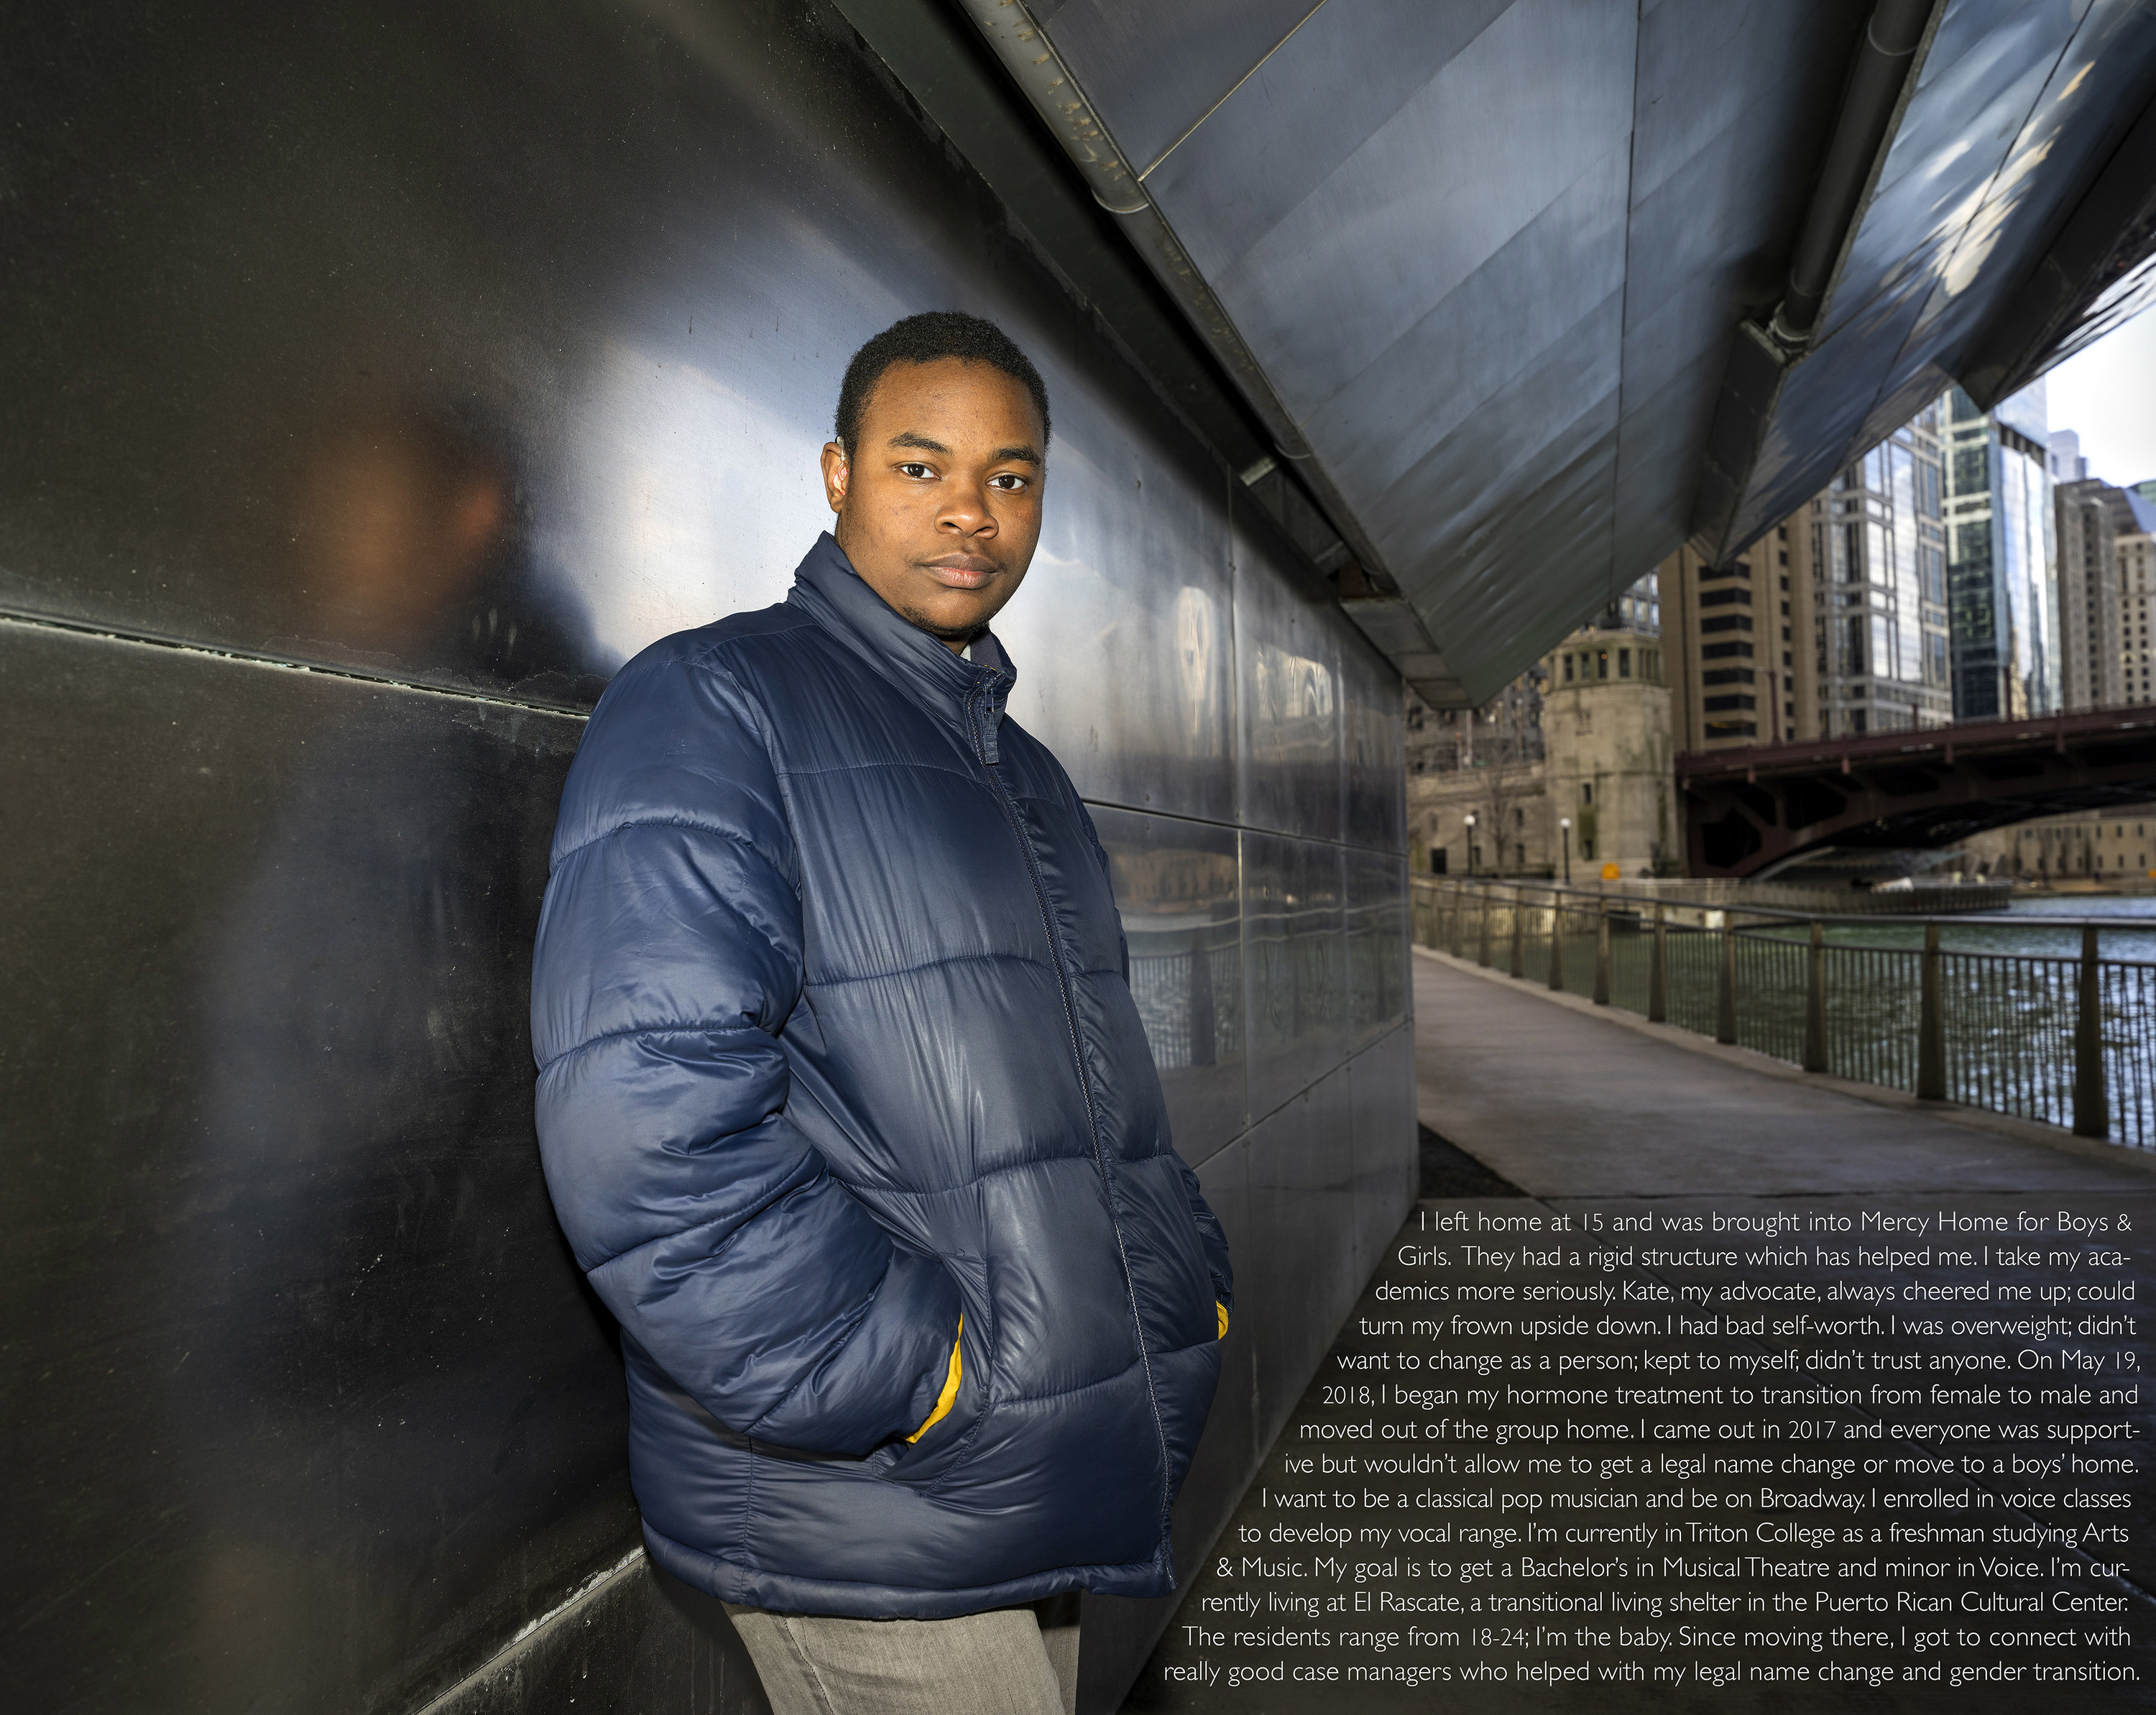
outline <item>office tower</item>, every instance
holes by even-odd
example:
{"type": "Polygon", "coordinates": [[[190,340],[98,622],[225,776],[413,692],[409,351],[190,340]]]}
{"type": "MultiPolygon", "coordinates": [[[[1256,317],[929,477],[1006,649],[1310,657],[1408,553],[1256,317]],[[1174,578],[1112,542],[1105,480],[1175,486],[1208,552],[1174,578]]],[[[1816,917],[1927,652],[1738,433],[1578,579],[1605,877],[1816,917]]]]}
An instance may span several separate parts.
{"type": "Polygon", "coordinates": [[[2055,484],[2062,484],[2087,479],[2089,475],[2087,459],[2081,454],[2077,434],[2072,430],[2051,430],[2047,441],[2047,467],[2055,484]]]}
{"type": "Polygon", "coordinates": [[[1943,474],[1940,408],[1934,403],[1843,471],[1804,511],[1810,541],[1814,599],[1811,640],[1819,711],[1817,737],[1936,727],[1953,718],[1943,501],[1943,474]]]}
{"type": "Polygon", "coordinates": [[[2061,706],[2056,532],[2044,388],[2041,381],[1986,413],[1958,387],[1947,395],[1947,512],[1954,719],[1968,721],[2017,718],[2056,711],[2061,706]]]}
{"type": "Polygon", "coordinates": [[[1671,692],[1672,730],[1677,750],[1692,752],[1784,742],[1816,730],[1810,644],[1812,590],[1811,543],[1799,516],[1774,530],[1726,566],[1707,566],[1687,547],[1663,562],[1657,573],[1664,651],[1671,692]]]}
{"type": "MultiPolygon", "coordinates": [[[[2060,481],[2055,490],[2056,536],[2058,564],[2060,679],[2063,708],[2071,711],[2112,706],[2122,701],[2123,670],[2119,584],[2113,506],[2109,497],[2121,492],[2095,479],[2060,481]]],[[[2061,462],[2055,440],[2051,452],[2055,473],[2061,462]]]]}

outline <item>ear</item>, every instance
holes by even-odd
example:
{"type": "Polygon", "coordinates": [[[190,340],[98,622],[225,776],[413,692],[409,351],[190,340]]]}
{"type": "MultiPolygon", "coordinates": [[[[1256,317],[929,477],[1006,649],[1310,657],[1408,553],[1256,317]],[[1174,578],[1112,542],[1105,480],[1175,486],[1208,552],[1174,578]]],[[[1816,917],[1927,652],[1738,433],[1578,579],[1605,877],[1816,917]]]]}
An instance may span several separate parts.
{"type": "Polygon", "coordinates": [[[845,500],[850,474],[850,463],[845,448],[839,441],[833,440],[824,444],[820,457],[822,475],[828,505],[834,513],[841,511],[845,500]]]}

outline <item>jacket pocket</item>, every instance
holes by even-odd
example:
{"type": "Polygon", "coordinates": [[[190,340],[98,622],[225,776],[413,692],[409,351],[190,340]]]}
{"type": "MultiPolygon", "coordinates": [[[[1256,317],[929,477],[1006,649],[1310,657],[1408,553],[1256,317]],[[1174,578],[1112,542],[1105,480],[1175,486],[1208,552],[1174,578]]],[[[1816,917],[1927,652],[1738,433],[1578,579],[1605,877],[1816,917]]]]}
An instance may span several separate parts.
{"type": "Polygon", "coordinates": [[[958,1286],[964,1306],[963,1327],[958,1332],[961,1379],[951,1410],[926,1430],[916,1442],[900,1440],[871,1456],[870,1468],[886,1480],[923,1486],[935,1485],[951,1476],[970,1456],[989,1409],[995,1352],[995,1321],[988,1297],[985,1265],[973,1257],[947,1255],[942,1260],[958,1286]]]}

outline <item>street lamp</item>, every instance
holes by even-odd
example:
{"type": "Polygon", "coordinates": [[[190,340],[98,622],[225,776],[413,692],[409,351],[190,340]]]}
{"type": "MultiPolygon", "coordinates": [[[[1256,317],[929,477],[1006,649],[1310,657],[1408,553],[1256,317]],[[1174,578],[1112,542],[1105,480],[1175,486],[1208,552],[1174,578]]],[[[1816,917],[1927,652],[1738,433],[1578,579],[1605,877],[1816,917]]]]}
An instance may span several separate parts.
{"type": "Polygon", "coordinates": [[[1471,878],[1474,875],[1476,869],[1476,851],[1474,833],[1477,819],[1474,813],[1470,812],[1464,816],[1463,820],[1466,833],[1468,872],[1471,878]]]}
{"type": "Polygon", "coordinates": [[[1559,824],[1563,850],[1563,879],[1565,885],[1569,886],[1569,837],[1572,824],[1570,817],[1560,817],[1559,824]]]}

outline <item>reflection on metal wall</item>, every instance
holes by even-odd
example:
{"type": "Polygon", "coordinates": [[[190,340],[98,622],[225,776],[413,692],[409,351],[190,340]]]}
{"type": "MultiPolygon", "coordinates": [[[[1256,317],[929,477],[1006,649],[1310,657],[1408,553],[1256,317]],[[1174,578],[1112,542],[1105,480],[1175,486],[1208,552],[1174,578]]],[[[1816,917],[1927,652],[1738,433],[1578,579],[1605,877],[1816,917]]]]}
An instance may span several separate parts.
{"type": "MultiPolygon", "coordinates": [[[[1036,356],[1055,395],[1057,430],[1041,554],[1004,632],[1020,670],[1012,713],[1055,747],[1094,806],[1127,917],[1133,982],[1182,1147],[1222,1209],[1246,1283],[1221,1398],[1178,1522],[1183,1553],[1206,1547],[1407,1204],[1413,1153],[1398,684],[1229,481],[892,98],[836,16],[750,0],[557,6],[440,0],[351,13],[246,4],[131,15],[17,7],[0,22],[0,97],[18,121],[0,147],[11,241],[0,267],[0,801],[10,805],[0,1011],[0,1213],[8,1245],[9,1456],[8,1612],[16,1680],[42,1709],[551,1711],[593,1681],[628,1687],[623,1707],[755,1707],[737,1644],[708,1604],[642,1571],[623,1466],[621,1389],[610,1327],[579,1281],[547,1209],[531,1134],[526,967],[555,798],[591,699],[626,655],[664,632],[776,598],[824,517],[814,469],[845,356],[898,314],[944,305],[995,316],[1036,356]]],[[[1148,1642],[1149,1609],[1101,1603],[1089,1621],[1088,1700],[1117,1694],[1148,1642]]]]}

